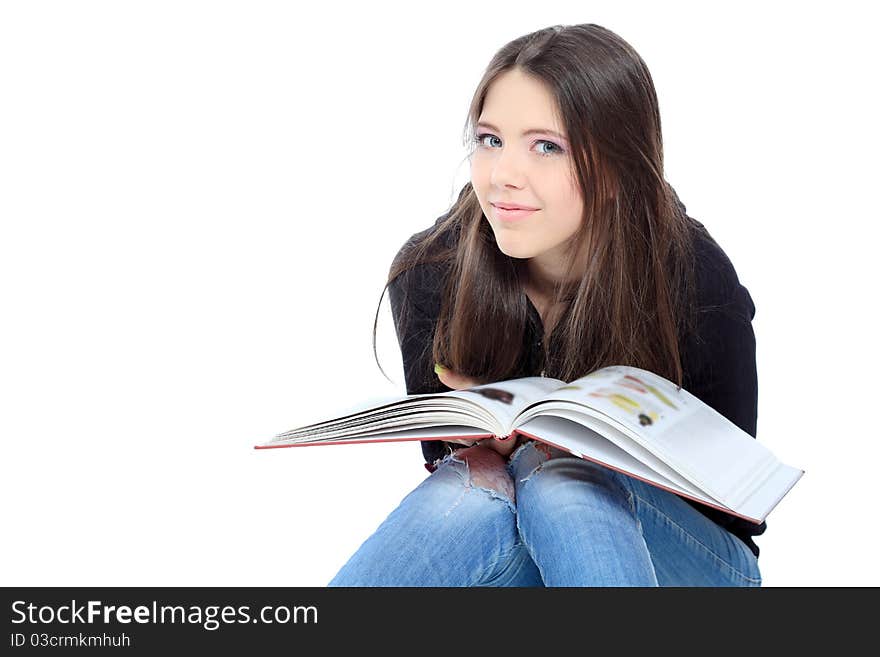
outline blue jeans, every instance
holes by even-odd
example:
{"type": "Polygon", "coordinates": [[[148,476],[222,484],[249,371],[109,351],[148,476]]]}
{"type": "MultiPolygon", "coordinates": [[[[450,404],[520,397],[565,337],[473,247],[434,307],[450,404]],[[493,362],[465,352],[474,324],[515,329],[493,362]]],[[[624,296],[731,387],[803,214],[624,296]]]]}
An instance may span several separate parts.
{"type": "Polygon", "coordinates": [[[740,539],[703,515],[677,495],[618,472],[530,440],[516,448],[506,465],[475,485],[468,461],[452,453],[440,460],[436,470],[408,494],[338,572],[327,586],[761,586],[761,577],[755,555],[740,539]]]}

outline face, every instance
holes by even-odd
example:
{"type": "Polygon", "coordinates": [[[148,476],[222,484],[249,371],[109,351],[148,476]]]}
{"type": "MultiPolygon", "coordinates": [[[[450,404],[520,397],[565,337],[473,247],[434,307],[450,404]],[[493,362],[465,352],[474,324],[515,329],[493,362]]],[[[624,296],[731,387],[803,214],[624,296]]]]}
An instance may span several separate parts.
{"type": "Polygon", "coordinates": [[[572,174],[569,144],[556,116],[555,101],[540,81],[512,69],[498,77],[489,88],[477,126],[475,149],[471,156],[471,182],[484,214],[491,226],[499,249],[509,257],[530,259],[529,269],[541,272],[541,278],[548,281],[561,271],[567,246],[583,220],[583,198],[572,174]],[[494,203],[521,205],[536,209],[518,216],[507,215],[496,208],[494,203]]]}

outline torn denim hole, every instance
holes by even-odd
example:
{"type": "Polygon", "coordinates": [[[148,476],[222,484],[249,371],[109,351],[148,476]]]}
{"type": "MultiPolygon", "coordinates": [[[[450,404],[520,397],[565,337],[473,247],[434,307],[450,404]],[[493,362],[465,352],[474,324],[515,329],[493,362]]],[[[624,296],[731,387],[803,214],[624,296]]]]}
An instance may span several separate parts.
{"type": "Polygon", "coordinates": [[[517,466],[520,459],[527,458],[536,463],[526,476],[519,479],[519,483],[523,483],[540,471],[545,463],[552,458],[552,453],[551,449],[548,445],[532,439],[528,439],[511,454],[508,465],[508,469],[513,477],[517,471],[517,466]],[[523,456],[527,451],[530,446],[534,453],[527,456],[523,456]]]}
{"type": "Polygon", "coordinates": [[[543,467],[545,462],[541,462],[524,477],[520,479],[520,483],[525,483],[535,475],[541,471],[543,467]]]}
{"type": "Polygon", "coordinates": [[[508,469],[513,471],[513,467],[523,451],[529,445],[534,442],[530,439],[523,441],[519,446],[518,445],[510,455],[508,461],[508,469]]]}
{"type": "Polygon", "coordinates": [[[515,499],[515,487],[506,469],[495,470],[491,468],[478,471],[476,477],[483,481],[476,483],[469,461],[460,457],[453,452],[442,458],[439,463],[449,462],[464,465],[464,473],[460,467],[453,467],[465,483],[465,488],[453,506],[448,510],[447,514],[460,503],[464,494],[476,490],[484,492],[494,499],[498,499],[504,502],[512,513],[516,514],[515,499]]]}

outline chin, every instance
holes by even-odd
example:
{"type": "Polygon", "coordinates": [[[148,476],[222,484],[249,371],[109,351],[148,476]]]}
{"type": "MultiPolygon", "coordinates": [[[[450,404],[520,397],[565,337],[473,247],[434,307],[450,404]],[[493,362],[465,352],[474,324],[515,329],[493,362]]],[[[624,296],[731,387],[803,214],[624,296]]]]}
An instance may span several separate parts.
{"type": "Polygon", "coordinates": [[[533,248],[530,248],[526,245],[512,243],[503,241],[498,241],[496,238],[496,244],[501,252],[508,256],[513,258],[526,259],[531,258],[535,255],[533,248]]]}

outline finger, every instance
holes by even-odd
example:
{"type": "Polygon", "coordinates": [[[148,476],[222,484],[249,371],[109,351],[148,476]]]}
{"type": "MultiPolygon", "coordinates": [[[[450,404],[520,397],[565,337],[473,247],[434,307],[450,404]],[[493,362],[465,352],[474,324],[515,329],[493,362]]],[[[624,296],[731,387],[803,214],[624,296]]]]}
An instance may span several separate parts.
{"type": "Polygon", "coordinates": [[[480,440],[480,444],[493,450],[502,456],[507,457],[514,451],[518,440],[513,436],[509,436],[505,438],[492,437],[494,438],[480,440]]]}
{"type": "Polygon", "coordinates": [[[517,440],[513,437],[508,437],[504,439],[493,439],[492,443],[495,443],[498,448],[500,454],[506,457],[509,457],[515,449],[517,445],[517,440]]]}
{"type": "Polygon", "coordinates": [[[468,387],[468,382],[464,379],[466,378],[459,375],[447,368],[439,364],[435,364],[435,371],[438,377],[443,384],[450,388],[457,390],[468,387]]]}
{"type": "Polygon", "coordinates": [[[470,388],[480,384],[477,381],[453,372],[439,364],[435,363],[435,372],[442,383],[448,387],[456,390],[460,390],[470,388]]]}

